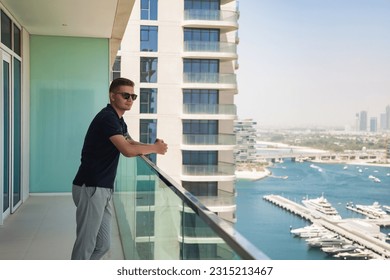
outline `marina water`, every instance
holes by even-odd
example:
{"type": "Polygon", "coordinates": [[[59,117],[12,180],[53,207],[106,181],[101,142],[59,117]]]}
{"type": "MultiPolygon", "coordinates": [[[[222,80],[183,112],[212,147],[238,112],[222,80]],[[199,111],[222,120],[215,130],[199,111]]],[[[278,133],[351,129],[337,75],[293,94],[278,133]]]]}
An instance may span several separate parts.
{"type": "MultiPolygon", "coordinates": [[[[290,232],[290,227],[297,228],[308,225],[311,223],[264,200],[262,196],[270,194],[281,195],[291,200],[301,204],[302,199],[308,197],[309,199],[319,197],[323,194],[326,199],[335,207],[343,218],[365,218],[365,216],[346,209],[346,203],[370,205],[376,202],[382,205],[390,205],[390,167],[384,167],[357,165],[325,164],[305,162],[301,163],[287,162],[275,164],[271,169],[272,176],[256,181],[238,180],[236,185],[237,191],[237,222],[235,227],[241,234],[273,260],[334,260],[318,248],[310,248],[304,239],[294,237],[290,232]],[[371,175],[381,179],[379,184],[368,177],[371,175]]],[[[390,233],[390,227],[380,229],[385,233],[390,233]]]]}

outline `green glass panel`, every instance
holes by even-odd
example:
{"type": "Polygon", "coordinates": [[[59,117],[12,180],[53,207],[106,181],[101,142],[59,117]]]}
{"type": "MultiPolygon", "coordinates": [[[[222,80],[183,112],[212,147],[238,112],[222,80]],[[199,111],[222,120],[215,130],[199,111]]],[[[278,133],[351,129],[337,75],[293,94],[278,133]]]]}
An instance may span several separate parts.
{"type": "MultiPolygon", "coordinates": [[[[167,178],[163,178],[142,158],[126,158],[121,156],[118,171],[114,195],[114,201],[120,234],[124,251],[125,259],[160,260],[177,260],[182,259],[205,260],[231,260],[240,258],[236,252],[209,225],[199,214],[200,211],[195,212],[178,196],[177,191],[167,185],[167,178]]],[[[212,219],[216,219],[215,214],[210,212],[212,219]]]]}
{"type": "Polygon", "coordinates": [[[72,182],[80,163],[81,150],[87,129],[94,116],[107,104],[108,98],[109,76],[109,39],[62,37],[32,35],[30,42],[30,70],[31,74],[30,119],[31,124],[30,129],[30,192],[67,192],[71,191],[72,182]]]}

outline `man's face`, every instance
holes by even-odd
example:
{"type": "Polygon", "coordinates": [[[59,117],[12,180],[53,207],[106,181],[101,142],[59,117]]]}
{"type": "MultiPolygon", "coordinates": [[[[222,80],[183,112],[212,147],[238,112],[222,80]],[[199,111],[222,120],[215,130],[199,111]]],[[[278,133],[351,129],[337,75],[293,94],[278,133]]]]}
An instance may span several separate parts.
{"type": "Polygon", "coordinates": [[[126,111],[130,110],[134,102],[132,97],[134,96],[134,87],[128,86],[121,86],[117,88],[117,89],[114,93],[110,93],[111,105],[116,108],[120,110],[126,111]]]}

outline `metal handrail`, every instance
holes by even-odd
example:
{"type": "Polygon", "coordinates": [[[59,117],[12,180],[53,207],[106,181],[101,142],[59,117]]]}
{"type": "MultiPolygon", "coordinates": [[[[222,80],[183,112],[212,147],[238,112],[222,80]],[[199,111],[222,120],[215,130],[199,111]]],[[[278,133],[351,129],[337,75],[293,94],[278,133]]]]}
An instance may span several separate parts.
{"type": "Polygon", "coordinates": [[[178,184],[147,158],[141,155],[140,157],[151,167],[159,178],[161,180],[183,201],[208,225],[243,259],[251,260],[256,259],[269,259],[266,255],[259,250],[238,232],[229,224],[223,220],[201,203],[197,198],[178,184]]]}

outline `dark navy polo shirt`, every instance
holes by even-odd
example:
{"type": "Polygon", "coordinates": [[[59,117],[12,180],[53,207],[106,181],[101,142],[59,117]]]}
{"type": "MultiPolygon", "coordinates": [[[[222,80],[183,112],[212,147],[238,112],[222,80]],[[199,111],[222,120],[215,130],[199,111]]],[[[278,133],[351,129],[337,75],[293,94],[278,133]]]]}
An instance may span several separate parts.
{"type": "Polygon", "coordinates": [[[122,117],[120,119],[113,107],[109,103],[107,107],[103,108],[94,118],[90,125],[85,138],[81,156],[81,164],[73,182],[74,185],[83,186],[81,185],[92,186],[96,186],[106,188],[113,188],[118,165],[120,152],[118,150],[110,140],[109,137],[116,135],[127,135],[127,126],[122,117]]]}

